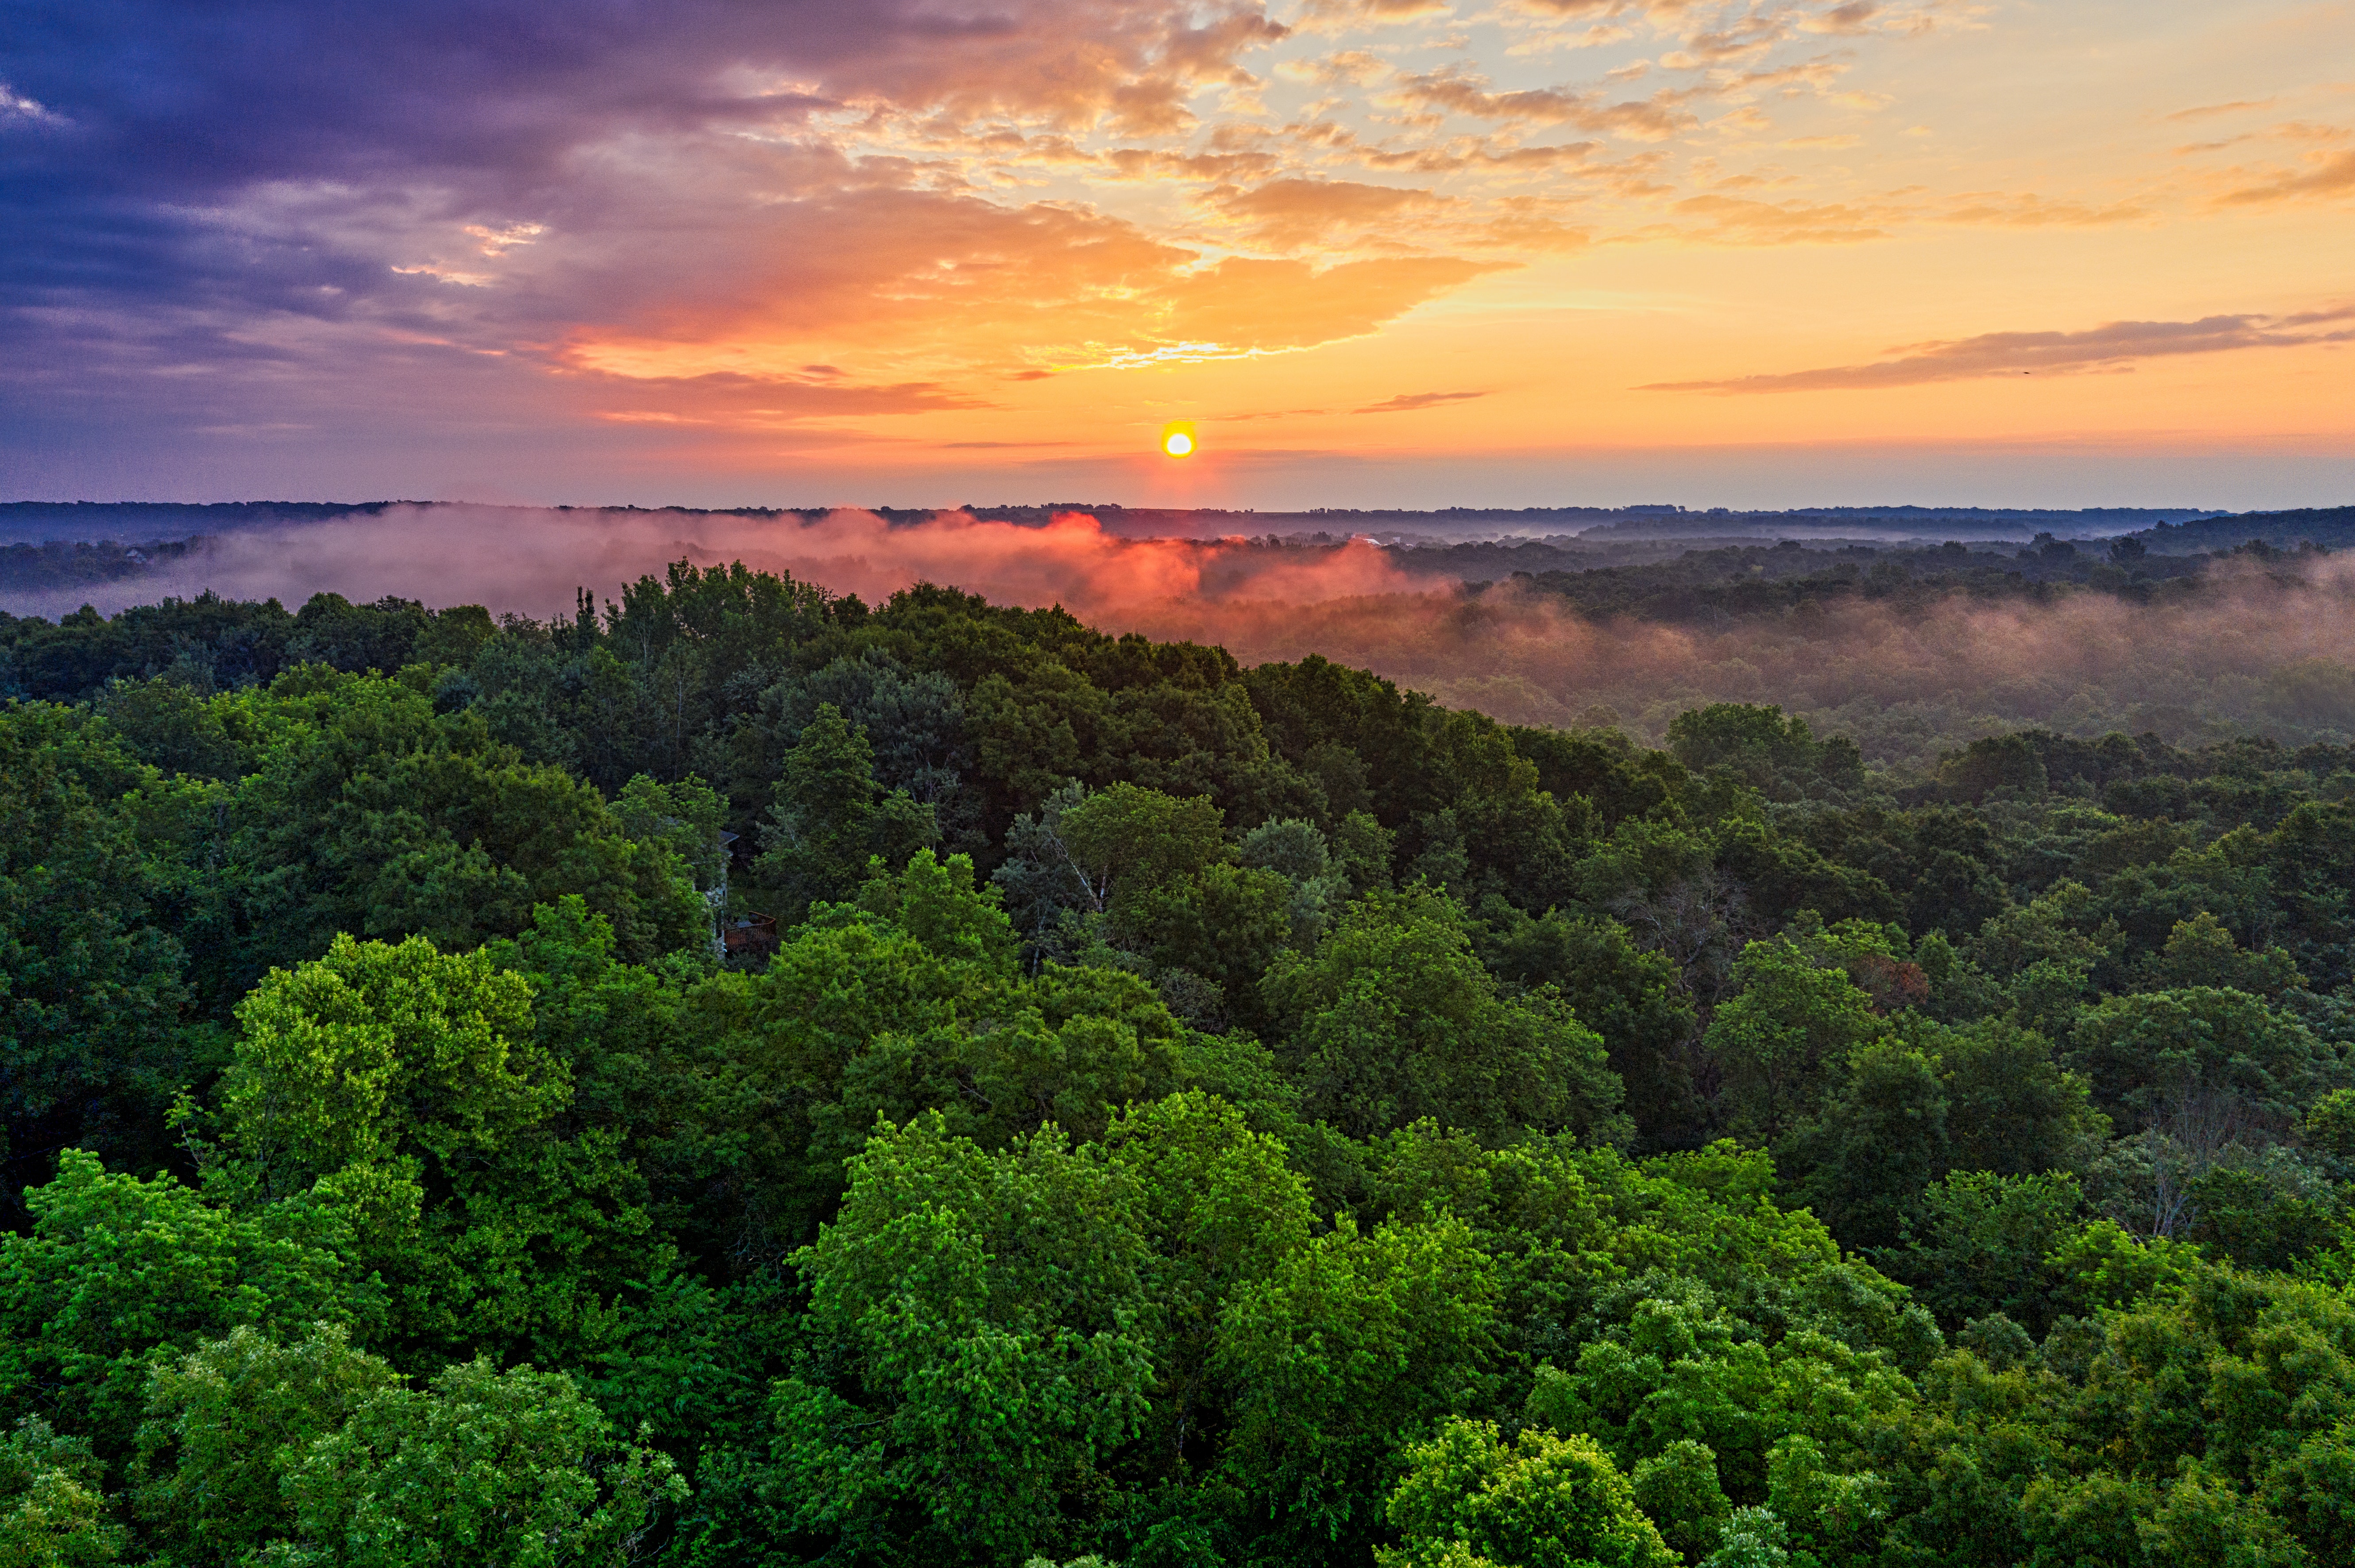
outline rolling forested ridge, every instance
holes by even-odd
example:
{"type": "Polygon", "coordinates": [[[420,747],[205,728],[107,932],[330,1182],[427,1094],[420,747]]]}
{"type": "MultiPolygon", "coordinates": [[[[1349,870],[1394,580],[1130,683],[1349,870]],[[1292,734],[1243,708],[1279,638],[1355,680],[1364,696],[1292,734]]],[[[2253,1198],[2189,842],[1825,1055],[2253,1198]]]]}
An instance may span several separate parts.
{"type": "Polygon", "coordinates": [[[2021,731],[1976,739],[1902,779],[1774,706],[1696,707],[1649,750],[1614,728],[1508,727],[1318,657],[1262,666],[927,587],[873,606],[778,576],[682,565],[552,624],[409,603],[187,602],[0,624],[0,1563],[325,1564],[1366,1564],[1394,1568],[2355,1563],[2355,745],[2021,731]]]}

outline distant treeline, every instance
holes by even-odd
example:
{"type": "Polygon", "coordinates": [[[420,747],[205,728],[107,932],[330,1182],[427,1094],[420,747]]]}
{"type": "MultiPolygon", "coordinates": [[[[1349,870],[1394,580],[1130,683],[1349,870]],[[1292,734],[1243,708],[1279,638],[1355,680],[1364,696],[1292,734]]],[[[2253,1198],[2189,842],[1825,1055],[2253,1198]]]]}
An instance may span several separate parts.
{"type": "MultiPolygon", "coordinates": [[[[2017,549],[1974,549],[1955,541],[1935,546],[1885,548],[1852,544],[1828,550],[1806,549],[1796,542],[1690,550],[1672,560],[1640,565],[1532,570],[1521,564],[1545,547],[1468,546],[1418,554],[1445,557],[1451,568],[1510,562],[1510,581],[1564,601],[1592,617],[1623,616],[1672,623],[1782,613],[1809,603],[1851,599],[1922,603],[1958,593],[1987,600],[2046,600],[2071,589],[2088,589],[2142,603],[2160,594],[2195,592],[2208,558],[2153,555],[2136,537],[2081,545],[2046,536],[2017,549]]],[[[2245,553],[2270,560],[2272,549],[2262,542],[2238,547],[2245,553]]]]}
{"type": "Polygon", "coordinates": [[[2258,540],[2276,549],[2290,549],[2304,542],[2338,550],[2355,545],[2355,506],[2214,517],[2154,526],[2138,537],[2153,552],[2218,551],[2258,540]]]}
{"type": "Polygon", "coordinates": [[[205,545],[204,535],[181,539],[153,541],[137,547],[115,541],[50,541],[37,545],[20,543],[0,546],[0,592],[39,592],[139,577],[161,564],[175,563],[205,545]]]}

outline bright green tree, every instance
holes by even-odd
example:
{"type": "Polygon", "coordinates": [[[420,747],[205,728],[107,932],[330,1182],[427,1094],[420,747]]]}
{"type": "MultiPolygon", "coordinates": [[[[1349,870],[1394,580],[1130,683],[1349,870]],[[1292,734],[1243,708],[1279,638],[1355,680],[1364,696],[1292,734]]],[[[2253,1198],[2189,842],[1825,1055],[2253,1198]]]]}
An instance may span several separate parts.
{"type": "Polygon", "coordinates": [[[28,1416],[21,1418],[0,1442],[0,1563],[9,1568],[93,1568],[117,1560],[124,1545],[124,1532],[111,1516],[110,1501],[102,1492],[102,1469],[86,1441],[60,1437],[42,1418],[28,1416]]]}
{"type": "Polygon", "coordinates": [[[1125,782],[1094,792],[1062,814],[1059,831],[1071,856],[1097,886],[1106,888],[1111,907],[1228,859],[1231,852],[1223,835],[1223,812],[1206,796],[1178,797],[1125,782]]]}
{"type": "Polygon", "coordinates": [[[977,887],[974,861],[962,853],[942,859],[928,848],[916,851],[900,870],[870,862],[868,876],[855,898],[858,907],[891,922],[940,956],[980,963],[1010,975],[1019,939],[1005,912],[999,889],[977,887]]]}
{"type": "Polygon", "coordinates": [[[698,891],[713,890],[725,879],[727,854],[720,839],[727,805],[722,796],[694,774],[666,785],[643,773],[632,777],[613,804],[614,817],[633,840],[666,846],[687,869],[698,891]]]}
{"type": "Polygon", "coordinates": [[[290,1537],[265,1548],[258,1563],[276,1568],[433,1568],[459,1562],[506,1568],[559,1564],[619,1568],[633,1559],[656,1506],[687,1495],[667,1457],[615,1438],[608,1420],[563,1373],[540,1373],[525,1364],[501,1371],[479,1360],[446,1368],[422,1392],[390,1386],[364,1398],[339,1425],[310,1442],[288,1467],[281,1486],[293,1515],[290,1537]]]}
{"type": "Polygon", "coordinates": [[[1385,1223],[1364,1234],[1348,1220],[1283,1258],[1270,1275],[1234,1293],[1220,1322],[1213,1367],[1232,1391],[1235,1416],[1222,1475],[1246,1497],[1256,1522],[1274,1533],[1295,1562],[1359,1561],[1376,1524],[1377,1501],[1396,1476],[1400,1449],[1442,1416],[1489,1396],[1497,1349],[1496,1270],[1462,1221],[1450,1218],[1416,1225],[1385,1223]]]}
{"type": "Polygon", "coordinates": [[[382,1360],[351,1347],[344,1326],[323,1323],[283,1345],[250,1324],[155,1370],[138,1436],[137,1488],[133,1500],[154,1541],[177,1561],[233,1563],[293,1530],[295,1514],[284,1483],[317,1440],[342,1428],[362,1404],[401,1381],[382,1360]]]}
{"type": "Polygon", "coordinates": [[[71,1435],[90,1439],[111,1463],[126,1455],[154,1369],[244,1324],[283,1334],[323,1318],[372,1331],[382,1324],[385,1306],[380,1287],[357,1269],[348,1220],[334,1207],[303,1196],[240,1211],[218,1207],[167,1176],[147,1181],[105,1171],[94,1155],[69,1150],[55,1180],[25,1195],[33,1222],[28,1232],[0,1237],[0,1410],[12,1417],[37,1410],[71,1435]]]}
{"type": "Polygon", "coordinates": [[[1142,1267],[1145,1290],[1157,1304],[1162,1339],[1154,1355],[1156,1381],[1150,1434],[1156,1466],[1174,1475],[1210,1460],[1203,1435],[1220,1431],[1233,1391],[1209,1374],[1220,1319],[1229,1297],[1266,1279],[1309,1239],[1314,1217],[1306,1181],[1287,1168],[1286,1149],[1273,1137],[1251,1131],[1237,1108],[1194,1091],[1132,1107],[1115,1120],[1103,1142],[1107,1160],[1135,1183],[1138,1215],[1150,1252],[1142,1267]]]}
{"type": "Polygon", "coordinates": [[[223,1156],[212,1178],[224,1190],[269,1195],[308,1190],[348,1214],[368,1261],[393,1289],[397,1337],[451,1358],[479,1349],[570,1360],[610,1328],[615,1297],[660,1280],[671,1269],[672,1248],[653,1231],[645,1179],[630,1157],[624,1127],[568,1125],[573,1076],[537,1032],[528,982],[484,954],[440,955],[421,937],[393,945],[337,937],[323,959],[270,976],[238,1009],[244,1031],[222,1090],[223,1156]]]}
{"type": "Polygon", "coordinates": [[[1686,1437],[1670,1444],[1657,1455],[1638,1462],[1632,1477],[1636,1500],[1646,1515],[1658,1525],[1664,1540],[1689,1562],[1697,1562],[1719,1542],[1721,1523],[1732,1509],[1719,1481],[1715,1455],[1706,1445],[1686,1437]]]}
{"type": "Polygon", "coordinates": [[[1091,1501],[1109,1484],[1108,1464],[1146,1419],[1152,1390],[1155,1305],[1144,1291],[1145,1248],[1134,1180],[1047,1129],[997,1154],[948,1135],[936,1113],[878,1133],[851,1164],[851,1184],[837,1217],[793,1261],[810,1288],[809,1352],[773,1392],[773,1439],[753,1490],[779,1531],[823,1543],[846,1557],[936,1563],[1000,1562],[1034,1550],[1084,1550],[1091,1501]]]}
{"type": "Polygon", "coordinates": [[[1640,1509],[1628,1479],[1592,1438],[1525,1429],[1508,1445],[1493,1424],[1458,1418],[1449,1419],[1432,1440],[1409,1446],[1401,1456],[1407,1472],[1387,1499],[1386,1514],[1403,1537],[1402,1546],[1376,1553],[1383,1568],[1678,1568],[1680,1560],[1640,1509]]]}
{"type": "Polygon", "coordinates": [[[490,1157],[512,1135],[550,1115],[569,1099],[570,1086],[560,1066],[534,1049],[529,986],[480,955],[442,955],[421,936],[389,945],[338,934],[322,959],[269,976],[237,1009],[243,1032],[221,1092],[231,1147],[272,1191],[298,1190],[322,1177],[358,1165],[411,1174],[427,1157],[447,1166],[490,1157]]]}

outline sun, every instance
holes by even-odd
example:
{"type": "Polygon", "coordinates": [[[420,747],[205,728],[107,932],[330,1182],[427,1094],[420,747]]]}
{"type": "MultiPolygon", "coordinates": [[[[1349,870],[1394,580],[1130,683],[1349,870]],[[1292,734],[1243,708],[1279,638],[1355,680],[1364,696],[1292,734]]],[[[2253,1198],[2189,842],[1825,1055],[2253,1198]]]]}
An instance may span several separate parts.
{"type": "Polygon", "coordinates": [[[1164,427],[1159,437],[1161,449],[1168,457],[1181,459],[1193,455],[1198,449],[1199,442],[1193,425],[1188,421],[1175,421],[1164,427]]]}

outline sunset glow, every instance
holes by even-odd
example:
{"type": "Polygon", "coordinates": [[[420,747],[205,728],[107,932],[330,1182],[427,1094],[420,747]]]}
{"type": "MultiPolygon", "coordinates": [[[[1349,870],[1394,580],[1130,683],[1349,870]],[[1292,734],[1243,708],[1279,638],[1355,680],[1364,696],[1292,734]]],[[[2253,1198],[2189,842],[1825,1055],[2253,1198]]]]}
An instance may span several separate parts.
{"type": "Polygon", "coordinates": [[[1162,451],[1171,458],[1185,458],[1192,455],[1197,449],[1197,439],[1190,426],[1174,425],[1165,430],[1161,439],[1162,451]]]}
{"type": "Polygon", "coordinates": [[[1028,495],[1237,506],[1837,501],[2320,503],[2355,487],[2355,287],[2346,272],[2355,197],[2355,5],[2328,2],[1724,0],[1014,0],[579,8],[523,0],[456,14],[135,3],[100,24],[63,0],[35,0],[0,49],[0,139],[11,241],[0,257],[0,487],[11,496],[397,496],[502,500],[940,505],[1028,495]],[[1202,409],[1215,462],[1151,462],[1137,437],[1202,409]]]}

